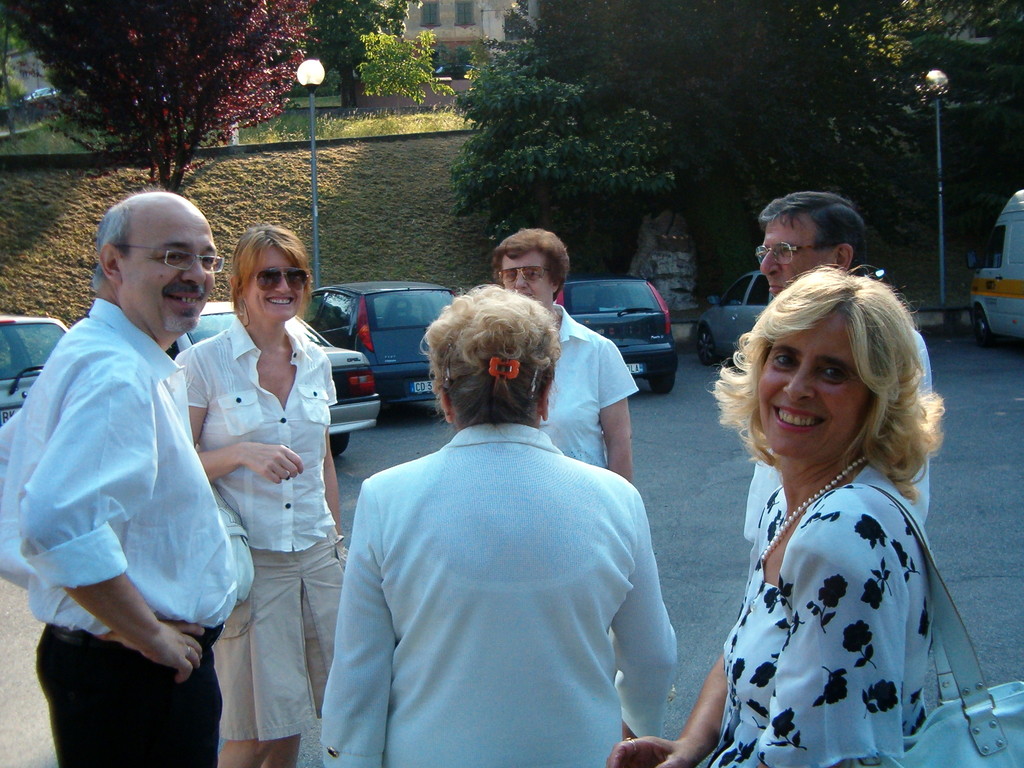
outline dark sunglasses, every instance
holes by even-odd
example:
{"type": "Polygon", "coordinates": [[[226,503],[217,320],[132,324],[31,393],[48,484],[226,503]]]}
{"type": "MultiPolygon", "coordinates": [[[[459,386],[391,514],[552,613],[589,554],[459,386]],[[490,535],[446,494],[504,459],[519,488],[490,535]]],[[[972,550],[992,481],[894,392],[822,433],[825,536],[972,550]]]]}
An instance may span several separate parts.
{"type": "Polygon", "coordinates": [[[290,268],[283,270],[276,268],[271,268],[259,271],[256,275],[257,286],[263,290],[268,290],[278,285],[283,277],[286,281],[289,287],[295,289],[304,287],[307,282],[309,275],[305,270],[298,268],[290,268]]]}

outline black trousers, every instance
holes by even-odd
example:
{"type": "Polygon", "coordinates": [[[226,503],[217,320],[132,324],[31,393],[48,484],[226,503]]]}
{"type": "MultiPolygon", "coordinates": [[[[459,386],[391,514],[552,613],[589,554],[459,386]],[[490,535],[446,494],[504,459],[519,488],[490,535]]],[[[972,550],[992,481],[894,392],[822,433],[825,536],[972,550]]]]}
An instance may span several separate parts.
{"type": "MultiPolygon", "coordinates": [[[[211,648],[205,641],[202,662],[185,683],[174,683],[174,670],[151,662],[138,653],[115,643],[99,640],[85,633],[70,633],[47,626],[37,648],[37,672],[48,703],[58,763],[61,768],[216,768],[221,701],[211,648]]],[[[207,642],[210,646],[218,633],[208,629],[207,642]]]]}

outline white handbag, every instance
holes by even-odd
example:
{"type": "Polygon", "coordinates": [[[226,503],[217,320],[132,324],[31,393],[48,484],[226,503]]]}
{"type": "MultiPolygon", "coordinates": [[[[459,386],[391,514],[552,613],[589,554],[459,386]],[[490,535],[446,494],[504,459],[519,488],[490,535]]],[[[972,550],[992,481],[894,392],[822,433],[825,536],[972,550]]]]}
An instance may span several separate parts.
{"type": "Polygon", "coordinates": [[[239,514],[224,499],[215,486],[211,484],[211,489],[218,506],[222,521],[229,537],[230,553],[237,587],[236,594],[236,604],[244,602],[248,597],[254,578],[254,568],[251,553],[249,549],[247,534],[239,514]]]}
{"type": "Polygon", "coordinates": [[[986,685],[972,644],[964,624],[934,562],[925,537],[917,522],[900,501],[882,489],[877,488],[898,507],[921,545],[927,563],[933,636],[932,646],[939,683],[939,704],[927,717],[916,733],[905,740],[905,754],[901,757],[864,758],[850,762],[854,766],[873,766],[887,768],[1024,768],[1024,682],[1017,681],[990,687],[986,685]]]}

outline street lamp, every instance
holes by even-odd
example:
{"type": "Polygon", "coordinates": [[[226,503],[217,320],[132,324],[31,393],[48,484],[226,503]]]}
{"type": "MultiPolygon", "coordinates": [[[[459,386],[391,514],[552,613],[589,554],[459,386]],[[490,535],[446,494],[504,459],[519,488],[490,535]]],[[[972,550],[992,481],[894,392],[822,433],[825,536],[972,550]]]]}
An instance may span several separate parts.
{"type": "Polygon", "coordinates": [[[938,69],[933,69],[927,73],[925,77],[928,92],[932,94],[934,103],[936,131],[936,148],[938,191],[938,227],[940,304],[945,307],[946,299],[945,274],[944,219],[942,157],[941,126],[941,99],[948,89],[948,77],[944,72],[938,69]]]}
{"type": "Polygon", "coordinates": [[[318,217],[318,202],[316,164],[315,118],[315,90],[324,81],[325,71],[320,61],[316,59],[307,59],[299,65],[296,76],[299,83],[309,89],[310,144],[311,150],[312,225],[313,259],[313,287],[320,287],[320,271],[318,217]]]}

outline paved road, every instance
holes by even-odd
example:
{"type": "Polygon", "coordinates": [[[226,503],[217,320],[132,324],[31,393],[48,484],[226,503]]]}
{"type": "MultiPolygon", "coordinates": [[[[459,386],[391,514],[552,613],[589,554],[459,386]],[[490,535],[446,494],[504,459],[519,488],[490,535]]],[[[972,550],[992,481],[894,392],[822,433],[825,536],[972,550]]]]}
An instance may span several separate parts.
{"type": "MultiPolygon", "coordinates": [[[[1024,557],[1018,497],[1024,462],[1021,434],[1024,423],[1024,343],[1008,343],[990,350],[977,349],[969,338],[930,338],[935,387],[947,399],[946,444],[932,466],[933,504],[928,526],[936,557],[970,627],[986,676],[996,682],[1024,678],[1024,610],[1020,600],[1024,557]]],[[[698,365],[692,352],[682,354],[677,389],[665,397],[643,390],[631,400],[637,484],[647,502],[666,600],[679,640],[678,698],[671,705],[668,732],[678,732],[708,668],[733,620],[745,576],[747,553],[740,531],[745,492],[751,469],[734,436],[719,427],[709,388],[715,373],[698,365]]],[[[0,582],[0,646],[5,652],[0,672],[0,766],[47,768],[54,765],[45,709],[31,666],[38,627],[24,609],[24,596],[15,588],[0,582]]],[[[386,410],[377,429],[353,435],[350,448],[337,462],[348,526],[360,481],[377,470],[433,451],[448,439],[448,428],[426,407],[386,410]]],[[[309,733],[300,764],[304,767],[320,765],[315,730],[309,733]]]]}

